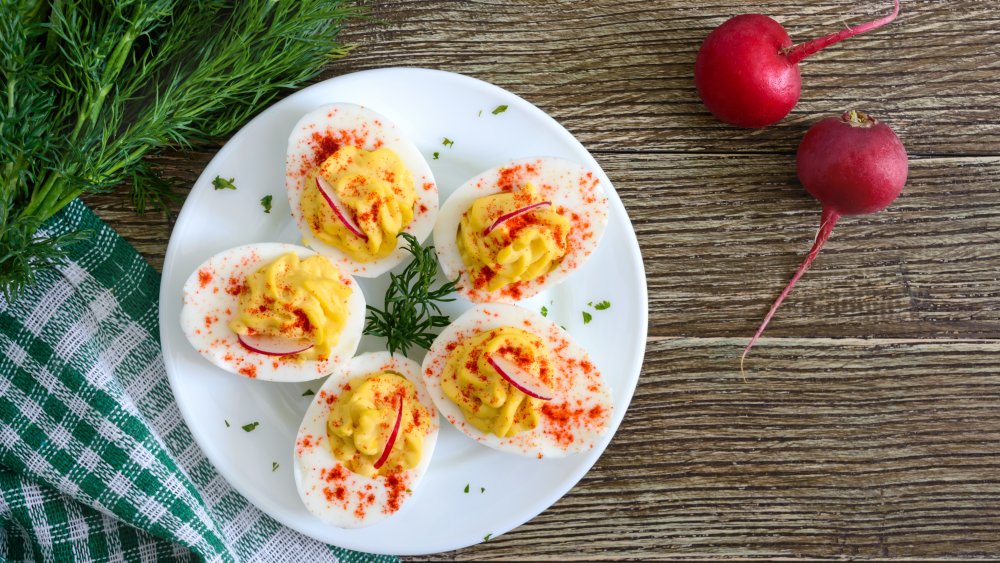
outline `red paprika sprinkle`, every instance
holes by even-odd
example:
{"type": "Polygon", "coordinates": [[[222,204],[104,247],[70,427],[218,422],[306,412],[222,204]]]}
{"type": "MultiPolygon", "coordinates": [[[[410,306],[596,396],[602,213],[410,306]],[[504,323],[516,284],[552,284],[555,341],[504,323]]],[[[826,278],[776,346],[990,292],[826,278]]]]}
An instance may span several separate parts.
{"type": "Polygon", "coordinates": [[[599,405],[589,409],[581,408],[572,409],[568,403],[553,404],[549,402],[542,406],[542,413],[549,422],[544,432],[562,445],[567,446],[575,440],[574,430],[590,426],[595,426],[601,423],[605,415],[605,409],[599,405]]]}
{"type": "Polygon", "coordinates": [[[198,274],[200,285],[200,287],[205,288],[207,284],[211,282],[213,278],[212,272],[205,270],[199,270],[198,274]]]}
{"type": "Polygon", "coordinates": [[[313,436],[308,434],[303,436],[299,443],[300,449],[300,453],[302,448],[310,448],[314,445],[313,436]]]}
{"type": "Polygon", "coordinates": [[[315,131],[312,135],[312,139],[316,147],[314,151],[314,162],[316,166],[322,164],[326,159],[332,155],[340,148],[340,144],[334,138],[330,131],[323,135],[315,131]]]}
{"type": "Polygon", "coordinates": [[[236,296],[240,295],[244,288],[244,285],[241,280],[234,276],[229,278],[228,283],[226,290],[227,293],[233,296],[236,296]]]}
{"type": "Polygon", "coordinates": [[[323,492],[328,502],[332,503],[335,499],[341,503],[346,504],[346,487],[339,485],[332,490],[328,487],[324,487],[323,492]]]}
{"type": "Polygon", "coordinates": [[[328,482],[339,482],[345,480],[348,476],[347,470],[341,465],[337,465],[328,470],[324,469],[321,469],[320,478],[328,482]]]}
{"type": "Polygon", "coordinates": [[[394,473],[386,478],[386,485],[388,496],[385,506],[384,513],[389,514],[395,513],[399,510],[402,503],[403,497],[406,492],[407,485],[404,479],[394,473]]]}

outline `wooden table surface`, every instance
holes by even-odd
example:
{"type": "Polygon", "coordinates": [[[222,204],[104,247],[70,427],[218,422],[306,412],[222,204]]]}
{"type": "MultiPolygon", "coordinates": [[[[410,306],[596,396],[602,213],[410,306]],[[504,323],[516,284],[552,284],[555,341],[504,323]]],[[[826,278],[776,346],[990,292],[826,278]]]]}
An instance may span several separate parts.
{"type": "MultiPolygon", "coordinates": [[[[650,292],[649,338],[644,368],[632,405],[607,452],[576,488],[540,516],[503,537],[444,556],[451,558],[860,557],[1000,556],[1000,50],[1000,14],[991,1],[903,0],[900,19],[883,29],[842,43],[803,63],[803,98],[790,116],[765,130],[738,130],[715,121],[699,102],[692,81],[694,58],[708,31],[736,13],[766,12],[786,26],[794,40],[805,40],[888,11],[889,0],[854,0],[730,2],[627,0],[573,1],[498,0],[463,2],[413,1],[375,3],[373,20],[352,25],[342,37],[358,45],[350,58],[332,63],[322,77],[384,66],[421,66],[464,73],[502,86],[544,109],[577,136],[606,170],[626,205],[642,249],[650,292]],[[811,122],[853,108],[867,110],[894,127],[910,153],[910,177],[902,196],[883,214],[842,219],[823,253],[786,302],[748,362],[747,382],[738,377],[738,355],[757,324],[804,255],[818,226],[820,206],[797,184],[794,151],[811,122]]],[[[170,232],[169,222],[154,214],[136,218],[114,195],[86,200],[159,269],[170,232]]],[[[215,151],[163,154],[154,160],[162,173],[190,186],[215,151]]]]}

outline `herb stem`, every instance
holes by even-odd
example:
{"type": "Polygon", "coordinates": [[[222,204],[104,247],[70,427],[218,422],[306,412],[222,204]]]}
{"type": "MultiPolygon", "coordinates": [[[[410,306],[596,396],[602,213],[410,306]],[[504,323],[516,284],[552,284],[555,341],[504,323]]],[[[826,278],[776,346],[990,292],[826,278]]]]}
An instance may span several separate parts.
{"type": "Polygon", "coordinates": [[[45,181],[33,194],[28,204],[21,213],[21,217],[29,217],[41,222],[53,215],[57,209],[49,213],[46,211],[52,209],[53,199],[55,195],[52,188],[61,175],[59,172],[50,172],[45,181]]]}
{"type": "Polygon", "coordinates": [[[429,349],[436,335],[435,329],[447,326],[451,319],[440,311],[440,303],[455,301],[450,295],[457,290],[458,279],[444,283],[436,289],[430,289],[437,279],[438,263],[433,246],[422,247],[415,237],[405,232],[399,235],[407,244],[406,249],[414,258],[400,274],[390,274],[390,284],[385,293],[384,310],[369,305],[364,334],[385,337],[388,351],[393,354],[398,351],[406,355],[412,346],[429,349]]]}
{"type": "Polygon", "coordinates": [[[39,225],[81,194],[111,190],[128,179],[136,210],[150,200],[161,206],[169,199],[170,187],[143,158],[151,152],[167,147],[190,146],[227,136],[286,88],[294,88],[316,75],[328,60],[346,55],[348,50],[334,39],[346,20],[365,11],[351,0],[251,0],[229,1],[137,0],[113,2],[85,2],[77,0],[23,1],[19,3],[2,2],[4,14],[0,19],[0,67],[5,81],[0,87],[0,294],[10,300],[32,282],[36,271],[65,257],[65,247],[81,235],[38,236],[39,225]]]}

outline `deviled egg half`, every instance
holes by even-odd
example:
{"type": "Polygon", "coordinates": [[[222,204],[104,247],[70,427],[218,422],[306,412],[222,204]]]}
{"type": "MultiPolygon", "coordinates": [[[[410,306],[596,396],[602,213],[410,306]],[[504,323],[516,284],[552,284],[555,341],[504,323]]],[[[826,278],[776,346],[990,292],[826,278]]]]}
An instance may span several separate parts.
{"type": "Polygon", "coordinates": [[[613,410],[611,395],[602,375],[583,349],[555,324],[526,309],[507,304],[480,304],[462,314],[438,336],[424,360],[421,374],[434,402],[447,420],[459,430],[480,443],[498,450],[536,457],[561,457],[593,448],[609,428],[613,410]]]}
{"type": "Polygon", "coordinates": [[[341,528],[356,528],[374,524],[396,514],[417,488],[431,460],[439,432],[438,414],[419,374],[420,365],[404,356],[380,352],[360,355],[330,376],[317,393],[306,413],[296,439],[294,476],[298,492],[308,510],[323,521],[341,528]]]}
{"type": "Polygon", "coordinates": [[[608,201],[600,179],[590,170],[576,162],[554,157],[538,157],[513,161],[488,170],[469,180],[455,191],[443,205],[434,229],[435,248],[446,277],[452,279],[460,275],[460,294],[474,302],[514,302],[531,297],[562,280],[584,263],[596,248],[604,232],[608,217],[608,201]]]}
{"type": "Polygon", "coordinates": [[[324,377],[353,356],[360,342],[365,314],[365,299],[355,280],[327,259],[304,247],[279,243],[259,243],[232,248],[209,258],[194,271],[184,285],[181,327],[192,346],[213,364],[229,372],[255,379],[290,382],[303,381],[324,377]]]}
{"type": "Polygon", "coordinates": [[[405,231],[422,243],[431,232],[438,210],[438,190],[429,166],[414,144],[387,118],[360,105],[339,103],[321,107],[303,116],[295,126],[289,139],[286,158],[286,189],[293,217],[306,245],[329,258],[348,273],[363,277],[376,277],[400,263],[408,255],[396,238],[405,231]]]}

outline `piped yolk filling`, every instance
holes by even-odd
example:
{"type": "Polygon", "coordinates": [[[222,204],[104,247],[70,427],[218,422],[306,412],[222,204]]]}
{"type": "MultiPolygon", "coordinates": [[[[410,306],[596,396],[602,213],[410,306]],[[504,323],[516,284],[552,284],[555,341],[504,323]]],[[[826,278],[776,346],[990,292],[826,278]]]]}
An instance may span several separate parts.
{"type": "Polygon", "coordinates": [[[467,422],[484,433],[492,433],[499,437],[512,437],[536,427],[540,421],[542,407],[546,401],[529,396],[513,386],[489,364],[488,359],[492,354],[499,354],[547,385],[551,385],[552,369],[547,346],[538,336],[515,327],[506,326],[478,333],[458,344],[449,354],[443,369],[441,384],[445,395],[459,407],[467,422]]]}
{"type": "Polygon", "coordinates": [[[312,256],[302,260],[294,253],[288,253],[265,265],[249,276],[239,290],[238,310],[229,323],[229,328],[239,335],[259,335],[312,343],[312,347],[291,357],[296,360],[314,360],[327,358],[338,341],[348,315],[348,300],[353,289],[345,283],[337,269],[324,257],[312,256]]]}
{"type": "Polygon", "coordinates": [[[308,174],[301,200],[302,212],[313,234],[321,241],[337,248],[358,262],[369,262],[388,256],[396,248],[397,236],[413,221],[416,196],[413,177],[397,153],[385,147],[372,151],[345,145],[340,147],[317,168],[308,174]],[[365,237],[359,236],[346,227],[323,196],[316,184],[316,175],[321,175],[333,188],[338,199],[365,237]]]}
{"type": "Polygon", "coordinates": [[[368,477],[393,475],[413,468],[419,464],[423,453],[423,445],[430,428],[430,413],[419,401],[415,385],[403,376],[390,370],[352,379],[333,403],[327,421],[327,432],[332,453],[351,471],[368,477]],[[382,455],[396,421],[400,399],[403,401],[403,411],[398,433],[387,458],[379,468],[373,467],[382,455]]]}
{"type": "Polygon", "coordinates": [[[532,280],[555,269],[566,254],[571,222],[551,206],[540,207],[506,221],[486,235],[486,231],[499,218],[516,210],[542,201],[535,186],[527,182],[517,191],[500,193],[478,198],[462,216],[457,233],[457,245],[463,261],[470,273],[470,279],[476,288],[492,292],[514,283],[532,280]]]}

